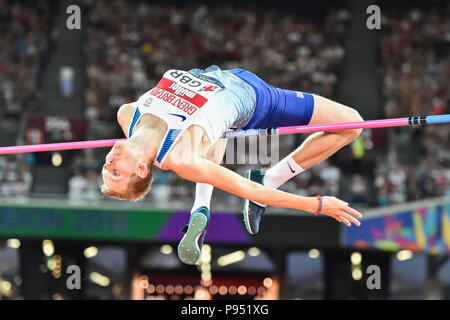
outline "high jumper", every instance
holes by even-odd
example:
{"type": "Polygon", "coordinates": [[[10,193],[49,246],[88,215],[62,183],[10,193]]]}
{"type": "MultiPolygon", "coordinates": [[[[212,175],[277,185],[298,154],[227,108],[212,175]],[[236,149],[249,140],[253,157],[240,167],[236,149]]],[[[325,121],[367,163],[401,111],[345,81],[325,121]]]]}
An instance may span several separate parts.
{"type": "Polygon", "coordinates": [[[107,156],[102,172],[104,183],[101,189],[104,194],[111,197],[136,201],[144,197],[151,188],[154,165],[164,170],[171,170],[183,178],[197,183],[194,203],[192,207],[190,220],[183,230],[185,234],[178,247],[178,256],[185,264],[195,264],[199,257],[210,218],[210,202],[214,186],[245,199],[244,220],[249,234],[257,233],[266,205],[289,208],[328,215],[348,226],[361,223],[354,217],[361,218],[361,214],[348,206],[348,203],[334,197],[305,197],[276,190],[284,182],[327,158],[352,141],[360,134],[362,129],[353,129],[312,133],[293,153],[265,172],[259,169],[248,170],[245,177],[219,165],[224,155],[226,144],[223,134],[230,128],[257,129],[290,126],[362,121],[360,114],[353,109],[320,96],[298,91],[285,90],[271,86],[252,73],[242,69],[222,70],[214,65],[205,70],[195,69],[187,71],[171,69],[166,72],[156,87],[145,93],[135,102],[121,106],[116,117],[127,139],[116,142],[107,156]]]}

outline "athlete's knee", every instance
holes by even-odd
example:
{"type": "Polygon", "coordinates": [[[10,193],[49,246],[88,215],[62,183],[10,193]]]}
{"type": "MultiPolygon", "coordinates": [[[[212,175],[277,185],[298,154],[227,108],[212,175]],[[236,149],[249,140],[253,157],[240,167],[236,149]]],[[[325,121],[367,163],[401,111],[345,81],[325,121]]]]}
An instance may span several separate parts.
{"type": "MultiPolygon", "coordinates": [[[[357,110],[350,108],[346,111],[348,112],[347,118],[348,117],[347,121],[350,122],[359,122],[364,120],[357,110]]],[[[355,139],[362,133],[362,129],[348,129],[350,130],[345,130],[345,134],[349,143],[355,139]]]]}

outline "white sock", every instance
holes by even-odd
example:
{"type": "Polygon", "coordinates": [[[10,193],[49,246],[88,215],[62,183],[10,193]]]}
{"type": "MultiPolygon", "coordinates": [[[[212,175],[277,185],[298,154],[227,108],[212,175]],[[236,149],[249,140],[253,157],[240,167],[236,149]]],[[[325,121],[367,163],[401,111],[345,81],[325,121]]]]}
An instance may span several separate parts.
{"type": "Polygon", "coordinates": [[[267,171],[264,180],[264,185],[274,188],[277,188],[287,181],[301,172],[306,171],[300,165],[296,163],[291,154],[290,154],[274,166],[267,171]]]}
{"type": "Polygon", "coordinates": [[[202,206],[206,206],[209,210],[213,189],[214,188],[212,185],[201,183],[196,183],[196,187],[195,198],[193,206],[191,210],[191,213],[195,211],[197,209],[202,206]]]}

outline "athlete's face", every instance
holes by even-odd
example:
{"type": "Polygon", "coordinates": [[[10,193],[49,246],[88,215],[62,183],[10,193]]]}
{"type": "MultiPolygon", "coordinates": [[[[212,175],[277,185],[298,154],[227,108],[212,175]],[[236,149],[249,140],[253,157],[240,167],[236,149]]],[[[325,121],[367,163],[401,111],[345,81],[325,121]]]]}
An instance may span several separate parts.
{"type": "Polygon", "coordinates": [[[111,190],[118,193],[122,193],[127,190],[128,184],[129,186],[131,176],[135,173],[137,162],[132,152],[126,146],[123,141],[120,141],[115,143],[113,147],[106,157],[102,172],[104,182],[109,188],[111,190]]]}

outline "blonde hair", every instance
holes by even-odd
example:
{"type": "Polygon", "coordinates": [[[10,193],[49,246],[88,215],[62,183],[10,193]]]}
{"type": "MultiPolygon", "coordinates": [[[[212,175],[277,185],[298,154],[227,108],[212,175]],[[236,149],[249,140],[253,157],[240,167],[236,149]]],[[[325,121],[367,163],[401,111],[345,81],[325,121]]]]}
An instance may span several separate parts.
{"type": "Polygon", "coordinates": [[[153,161],[149,161],[147,165],[148,173],[146,177],[142,178],[138,177],[135,173],[131,176],[130,181],[125,192],[120,193],[113,191],[105,184],[102,185],[100,189],[103,194],[111,198],[123,200],[138,201],[145,197],[146,194],[150,191],[153,179],[152,165],[153,161]]]}

